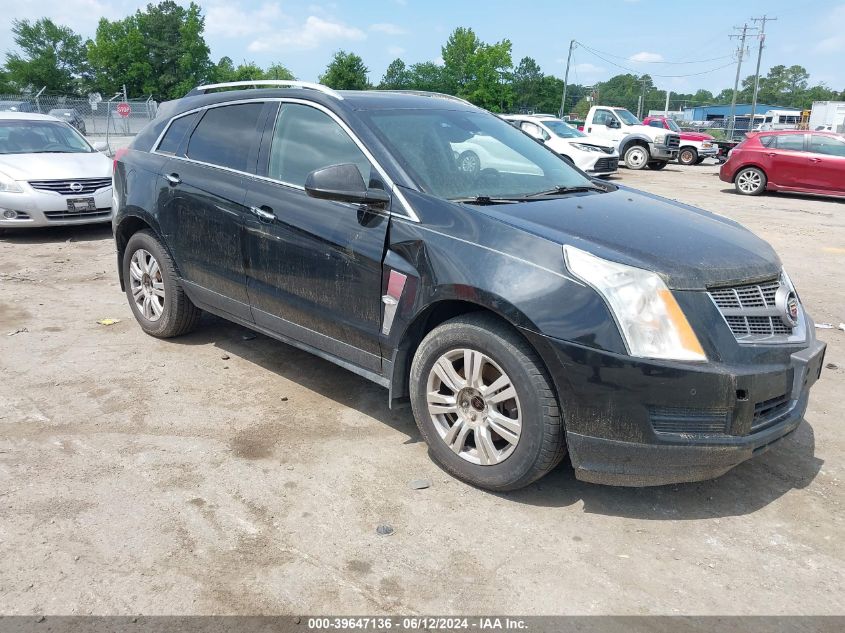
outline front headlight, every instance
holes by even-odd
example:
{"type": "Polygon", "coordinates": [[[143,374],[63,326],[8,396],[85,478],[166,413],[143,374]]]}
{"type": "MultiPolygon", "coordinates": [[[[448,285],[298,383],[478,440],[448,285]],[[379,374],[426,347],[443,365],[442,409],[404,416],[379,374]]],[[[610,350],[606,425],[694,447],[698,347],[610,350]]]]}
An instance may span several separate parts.
{"type": "Polygon", "coordinates": [[[659,276],[653,272],[602,259],[580,249],[568,245],[563,247],[567,267],[576,276],[594,289],[603,297],[614,316],[630,355],[648,358],[694,361],[707,361],[706,356],[696,336],[671,292],[659,276]]]}
{"type": "Polygon", "coordinates": [[[597,147],[580,143],[570,143],[570,146],[582,151],[593,152],[601,152],[601,150],[597,147]]]}
{"type": "Polygon", "coordinates": [[[24,191],[17,182],[13,179],[2,172],[0,172],[0,193],[20,193],[24,191]]]}
{"type": "Polygon", "coordinates": [[[663,144],[665,139],[665,135],[658,135],[654,137],[654,141],[653,142],[658,145],[663,144]]]}

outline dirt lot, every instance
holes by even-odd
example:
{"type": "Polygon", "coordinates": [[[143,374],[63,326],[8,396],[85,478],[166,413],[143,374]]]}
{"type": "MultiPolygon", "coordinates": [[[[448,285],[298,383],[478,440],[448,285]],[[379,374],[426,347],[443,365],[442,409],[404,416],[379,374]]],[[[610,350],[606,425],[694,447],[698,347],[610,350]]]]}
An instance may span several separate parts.
{"type": "MultiPolygon", "coordinates": [[[[179,340],[161,341],[145,336],[135,323],[117,282],[110,227],[76,228],[7,235],[0,242],[0,612],[8,614],[404,613],[633,614],[845,614],[845,527],[843,505],[845,331],[817,330],[829,346],[826,362],[843,368],[824,370],[801,429],[775,449],[713,482],[648,489],[617,489],[579,483],[567,462],[538,484],[517,493],[493,495],[452,480],[430,461],[408,410],[389,411],[384,390],[329,363],[215,318],[206,318],[200,331],[179,340]],[[430,477],[432,488],[412,491],[410,480],[430,477]],[[375,534],[382,522],[396,528],[392,537],[375,534]],[[121,320],[113,326],[97,325],[104,316],[121,320]]],[[[670,167],[662,172],[622,172],[617,181],[711,209],[742,222],[775,245],[816,322],[845,322],[845,203],[801,197],[740,198],[716,178],[716,166],[670,167]]]]}

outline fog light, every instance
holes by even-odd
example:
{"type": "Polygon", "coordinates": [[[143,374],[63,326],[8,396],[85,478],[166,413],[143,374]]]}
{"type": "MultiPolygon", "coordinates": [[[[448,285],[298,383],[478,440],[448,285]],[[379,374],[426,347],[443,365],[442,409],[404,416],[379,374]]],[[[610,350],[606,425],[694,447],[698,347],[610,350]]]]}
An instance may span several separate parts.
{"type": "Polygon", "coordinates": [[[11,220],[16,219],[18,215],[16,211],[7,209],[3,211],[3,218],[11,220]]]}

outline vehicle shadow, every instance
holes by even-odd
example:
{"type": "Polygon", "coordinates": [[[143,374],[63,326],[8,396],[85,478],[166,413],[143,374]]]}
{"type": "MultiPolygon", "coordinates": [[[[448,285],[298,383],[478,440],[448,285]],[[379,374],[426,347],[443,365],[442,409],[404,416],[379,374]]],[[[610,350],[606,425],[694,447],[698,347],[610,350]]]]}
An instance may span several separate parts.
{"type": "MultiPolygon", "coordinates": [[[[622,517],[652,520],[691,520],[745,515],[757,511],[790,491],[808,486],[819,472],[824,462],[814,455],[815,441],[812,426],[804,420],[796,431],[769,451],[742,464],[716,480],[695,483],[643,488],[610,487],[578,481],[568,459],[541,480],[521,490],[496,494],[502,499],[516,503],[551,508],[566,507],[582,503],[585,512],[622,517]]],[[[186,345],[213,345],[226,354],[243,359],[347,407],[354,409],[407,435],[406,444],[420,442],[421,438],[409,407],[392,410],[388,408],[386,390],[368,380],[316,356],[211,315],[204,315],[201,327],[189,335],[172,339],[171,343],[186,345]]]]}
{"type": "MultiPolygon", "coordinates": [[[[771,192],[767,191],[757,197],[758,200],[762,198],[776,199],[780,197],[788,199],[810,202],[828,201],[836,203],[845,204],[845,197],[840,196],[813,194],[806,194],[794,192],[771,192]]],[[[727,193],[739,196],[741,195],[736,191],[735,187],[727,187],[720,190],[723,193],[727,193]]]]}
{"type": "Polygon", "coordinates": [[[49,226],[33,228],[3,228],[0,232],[0,242],[19,244],[43,244],[67,242],[84,242],[99,241],[112,238],[111,222],[82,225],[49,226]]]}

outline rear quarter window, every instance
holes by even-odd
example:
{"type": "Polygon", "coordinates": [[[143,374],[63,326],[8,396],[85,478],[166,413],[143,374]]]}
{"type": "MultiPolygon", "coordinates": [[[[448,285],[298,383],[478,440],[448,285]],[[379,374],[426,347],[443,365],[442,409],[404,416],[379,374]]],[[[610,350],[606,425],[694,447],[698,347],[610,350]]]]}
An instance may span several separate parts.
{"type": "Polygon", "coordinates": [[[170,125],[158,146],[157,150],[158,152],[172,155],[177,153],[186,135],[192,128],[198,116],[198,112],[193,114],[187,115],[174,119],[170,125]]]}
{"type": "Polygon", "coordinates": [[[206,111],[190,138],[186,154],[188,158],[210,164],[247,172],[251,171],[249,163],[250,150],[257,138],[257,122],[263,108],[263,102],[215,107],[206,111]]]}

